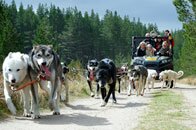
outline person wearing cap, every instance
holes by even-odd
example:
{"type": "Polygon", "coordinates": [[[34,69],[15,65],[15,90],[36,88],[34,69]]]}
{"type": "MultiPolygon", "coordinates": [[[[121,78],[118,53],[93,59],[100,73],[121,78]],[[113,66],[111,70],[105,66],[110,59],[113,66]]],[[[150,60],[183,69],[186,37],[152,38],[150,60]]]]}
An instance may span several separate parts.
{"type": "Polygon", "coordinates": [[[138,47],[137,46],[136,56],[141,57],[146,55],[146,44],[143,40],[142,43],[141,41],[138,47]]]}

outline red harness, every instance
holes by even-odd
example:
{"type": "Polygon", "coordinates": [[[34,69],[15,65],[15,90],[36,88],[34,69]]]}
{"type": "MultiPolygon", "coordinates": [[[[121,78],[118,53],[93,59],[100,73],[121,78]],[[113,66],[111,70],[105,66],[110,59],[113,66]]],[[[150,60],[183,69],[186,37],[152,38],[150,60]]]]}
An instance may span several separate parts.
{"type": "Polygon", "coordinates": [[[90,79],[91,81],[94,80],[94,73],[91,69],[90,74],[90,79]]]}
{"type": "Polygon", "coordinates": [[[50,77],[46,76],[44,76],[40,74],[37,76],[37,79],[33,80],[30,82],[28,82],[22,85],[15,89],[11,88],[13,92],[14,91],[15,92],[25,88],[31,85],[40,81],[41,80],[46,80],[50,77]]]}

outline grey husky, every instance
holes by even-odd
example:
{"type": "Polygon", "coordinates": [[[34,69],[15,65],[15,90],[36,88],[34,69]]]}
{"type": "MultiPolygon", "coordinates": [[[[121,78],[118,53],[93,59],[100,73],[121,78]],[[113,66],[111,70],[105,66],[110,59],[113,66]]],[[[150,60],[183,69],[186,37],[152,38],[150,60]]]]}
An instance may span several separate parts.
{"type": "Polygon", "coordinates": [[[95,95],[93,91],[92,86],[93,81],[96,81],[96,70],[97,72],[99,62],[95,59],[91,60],[89,60],[86,67],[87,82],[88,83],[91,93],[91,97],[94,97],[95,96],[95,98],[98,98],[99,86],[97,82],[96,97],[95,95]]]}
{"type": "Polygon", "coordinates": [[[131,89],[135,88],[137,92],[137,96],[139,95],[143,96],[144,94],[145,87],[148,74],[147,68],[141,65],[137,65],[135,66],[131,66],[132,69],[130,70],[128,74],[130,83],[128,87],[128,96],[132,95],[131,94],[131,89]]]}
{"type": "Polygon", "coordinates": [[[30,72],[29,70],[31,80],[34,80],[38,78],[41,80],[39,80],[38,84],[34,84],[33,85],[31,88],[33,100],[32,105],[33,113],[32,118],[40,118],[39,108],[38,91],[38,85],[39,84],[40,87],[45,90],[49,93],[49,105],[50,109],[54,111],[53,114],[54,115],[59,115],[60,113],[59,107],[58,104],[60,94],[59,94],[62,84],[61,85],[62,75],[62,68],[59,57],[53,50],[52,46],[48,45],[36,45],[38,46],[34,46],[29,55],[30,59],[30,67],[31,65],[30,72]]]}

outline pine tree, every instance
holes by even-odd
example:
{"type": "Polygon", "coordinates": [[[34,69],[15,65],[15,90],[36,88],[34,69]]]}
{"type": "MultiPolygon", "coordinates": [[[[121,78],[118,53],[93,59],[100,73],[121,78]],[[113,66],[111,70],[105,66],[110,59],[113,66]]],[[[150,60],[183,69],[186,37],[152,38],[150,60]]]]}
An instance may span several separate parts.
{"type": "Polygon", "coordinates": [[[184,35],[185,42],[182,47],[180,55],[179,63],[179,67],[184,70],[186,75],[191,75],[196,74],[196,67],[195,69],[196,63],[195,61],[196,57],[196,53],[195,49],[196,45],[196,8],[196,4],[194,0],[187,1],[185,0],[174,0],[173,2],[176,7],[177,11],[179,15],[179,20],[183,23],[184,35]]]}
{"type": "Polygon", "coordinates": [[[49,24],[49,22],[47,18],[43,18],[39,25],[38,26],[36,31],[35,38],[33,41],[34,44],[42,44],[49,45],[53,45],[54,37],[53,39],[52,28],[49,24]]]}
{"type": "Polygon", "coordinates": [[[15,28],[14,28],[12,23],[10,19],[11,19],[11,16],[9,11],[10,11],[8,6],[2,1],[0,1],[0,20],[1,18],[0,23],[0,31],[1,29],[0,34],[0,60],[3,61],[3,58],[11,51],[16,51],[18,50],[17,45],[17,33],[15,28]]]}

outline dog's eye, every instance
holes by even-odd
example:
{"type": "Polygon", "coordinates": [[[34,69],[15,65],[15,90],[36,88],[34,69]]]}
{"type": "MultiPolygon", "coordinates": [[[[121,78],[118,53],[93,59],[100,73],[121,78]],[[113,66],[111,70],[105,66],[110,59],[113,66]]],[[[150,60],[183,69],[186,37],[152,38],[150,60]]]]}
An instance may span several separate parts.
{"type": "Polygon", "coordinates": [[[50,54],[45,55],[48,57],[50,57],[50,54]]]}
{"type": "Polygon", "coordinates": [[[41,57],[41,54],[37,54],[38,57],[41,57]]]}
{"type": "Polygon", "coordinates": [[[11,72],[13,70],[9,69],[7,70],[11,72]]]}
{"type": "Polygon", "coordinates": [[[16,70],[17,72],[21,70],[19,69],[16,70]]]}

